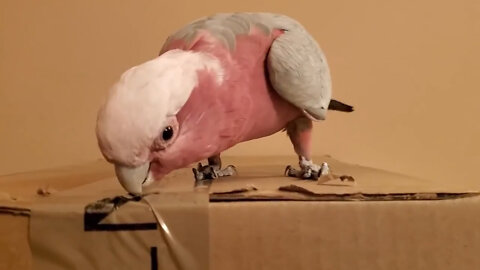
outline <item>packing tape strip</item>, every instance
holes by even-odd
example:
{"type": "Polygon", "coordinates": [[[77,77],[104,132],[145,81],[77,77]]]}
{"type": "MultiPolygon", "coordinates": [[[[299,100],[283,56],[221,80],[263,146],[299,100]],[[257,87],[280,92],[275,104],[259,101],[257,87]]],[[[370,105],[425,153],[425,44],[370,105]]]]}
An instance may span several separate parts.
{"type": "Polygon", "coordinates": [[[145,195],[142,199],[150,208],[155,218],[166,244],[173,259],[179,270],[194,270],[199,268],[197,264],[190,254],[176,239],[169,229],[164,219],[161,214],[157,211],[150,201],[149,201],[145,195]]]}

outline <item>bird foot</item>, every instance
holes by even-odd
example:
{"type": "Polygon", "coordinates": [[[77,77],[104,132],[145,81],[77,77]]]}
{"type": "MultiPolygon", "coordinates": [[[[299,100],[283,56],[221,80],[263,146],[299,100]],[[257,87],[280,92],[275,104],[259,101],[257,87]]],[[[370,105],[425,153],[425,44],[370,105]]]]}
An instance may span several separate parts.
{"type": "Polygon", "coordinates": [[[298,178],[308,180],[318,180],[321,176],[330,174],[330,170],[328,164],[324,162],[320,165],[315,164],[310,161],[311,162],[300,162],[300,170],[294,168],[290,165],[289,164],[286,168],[285,173],[286,176],[298,178]]]}
{"type": "Polygon", "coordinates": [[[339,179],[343,182],[347,181],[348,182],[355,182],[355,180],[352,176],[346,175],[337,175],[332,172],[328,164],[324,162],[320,165],[316,165],[310,160],[305,159],[304,157],[300,157],[300,170],[294,168],[290,165],[286,167],[285,174],[286,176],[298,178],[308,180],[312,180],[317,181],[320,183],[335,179],[339,179]]]}
{"type": "Polygon", "coordinates": [[[214,165],[203,165],[199,162],[197,168],[192,168],[193,173],[196,181],[197,182],[204,180],[210,180],[215,179],[219,177],[232,176],[237,174],[237,172],[235,166],[231,165],[230,165],[223,169],[220,168],[220,166],[214,165]]]}

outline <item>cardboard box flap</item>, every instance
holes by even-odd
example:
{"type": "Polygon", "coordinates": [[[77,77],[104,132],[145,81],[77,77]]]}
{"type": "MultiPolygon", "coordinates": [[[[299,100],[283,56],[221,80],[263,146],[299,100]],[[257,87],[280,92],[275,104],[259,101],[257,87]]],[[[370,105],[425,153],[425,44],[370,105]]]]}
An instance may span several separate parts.
{"type": "Polygon", "coordinates": [[[295,160],[281,157],[253,158],[243,160],[237,168],[239,175],[233,177],[214,180],[210,187],[211,200],[217,201],[230,200],[356,200],[415,200],[446,199],[477,195],[480,190],[480,185],[464,182],[459,179],[449,182],[422,179],[372,168],[340,162],[328,156],[324,156],[314,159],[319,161],[328,163],[333,174],[337,178],[326,181],[322,179],[317,181],[309,180],[302,180],[283,176],[287,164],[294,164],[295,160]],[[338,177],[344,175],[354,177],[355,182],[343,181],[338,177]]]}
{"type": "Polygon", "coordinates": [[[96,161],[80,165],[70,166],[45,170],[29,172],[0,176],[0,214],[5,214],[29,216],[32,203],[41,198],[76,186],[80,186],[106,178],[114,175],[111,165],[102,160],[96,161]]]}
{"type": "Polygon", "coordinates": [[[28,202],[36,199],[38,196],[47,195],[80,186],[114,176],[114,172],[112,166],[103,160],[98,160],[88,163],[79,165],[56,168],[51,169],[0,176],[0,201],[28,202]]]}

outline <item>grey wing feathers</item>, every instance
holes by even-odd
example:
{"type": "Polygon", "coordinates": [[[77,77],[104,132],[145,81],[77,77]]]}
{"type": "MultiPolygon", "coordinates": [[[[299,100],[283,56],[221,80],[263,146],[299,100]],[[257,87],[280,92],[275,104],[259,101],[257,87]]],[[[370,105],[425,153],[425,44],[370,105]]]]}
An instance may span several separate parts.
{"type": "MultiPolygon", "coordinates": [[[[286,31],[273,42],[267,60],[267,65],[271,84],[278,94],[296,106],[303,110],[308,117],[313,120],[322,120],[326,118],[326,113],[331,97],[331,81],[329,68],[325,56],[317,43],[309,33],[298,23],[292,23],[290,18],[281,18],[289,22],[283,27],[286,31]]],[[[279,20],[280,24],[283,20],[279,20]]]]}
{"type": "Polygon", "coordinates": [[[259,13],[218,13],[211,16],[201,18],[190,23],[179,30],[168,38],[165,47],[171,40],[182,39],[190,43],[195,38],[198,33],[198,30],[205,30],[212,34],[217,39],[224,43],[230,50],[235,50],[236,35],[249,33],[253,25],[254,26],[262,30],[268,35],[272,29],[272,25],[267,14],[259,13]]]}

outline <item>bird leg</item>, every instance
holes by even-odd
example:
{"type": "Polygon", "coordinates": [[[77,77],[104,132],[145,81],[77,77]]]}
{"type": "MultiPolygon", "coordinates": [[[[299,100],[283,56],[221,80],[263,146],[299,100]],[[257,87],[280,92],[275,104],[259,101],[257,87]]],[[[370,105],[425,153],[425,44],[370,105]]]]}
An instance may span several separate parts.
{"type": "Polygon", "coordinates": [[[236,175],[236,168],[232,165],[228,165],[225,169],[221,169],[222,162],[221,161],[220,155],[216,155],[208,158],[208,165],[203,165],[199,162],[197,168],[192,168],[196,182],[204,180],[208,180],[215,179],[219,177],[231,176],[236,175]]]}
{"type": "Polygon", "coordinates": [[[311,143],[312,121],[305,117],[300,117],[288,123],[286,129],[288,135],[294,147],[295,152],[299,155],[299,160],[300,170],[294,168],[290,165],[286,167],[285,174],[287,176],[305,179],[310,179],[317,180],[321,175],[325,175],[329,173],[329,169],[328,164],[324,162],[320,165],[315,164],[311,159],[311,143]]]}

